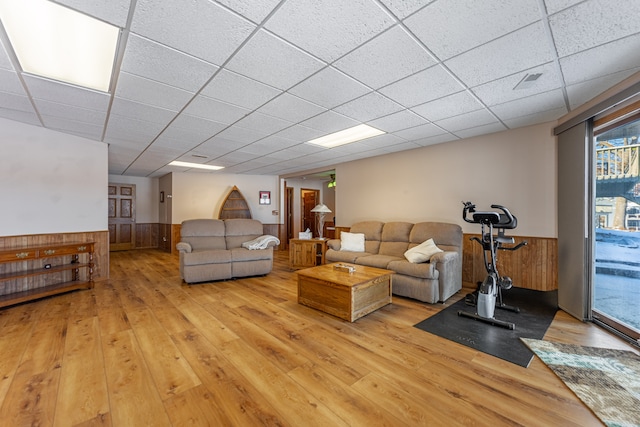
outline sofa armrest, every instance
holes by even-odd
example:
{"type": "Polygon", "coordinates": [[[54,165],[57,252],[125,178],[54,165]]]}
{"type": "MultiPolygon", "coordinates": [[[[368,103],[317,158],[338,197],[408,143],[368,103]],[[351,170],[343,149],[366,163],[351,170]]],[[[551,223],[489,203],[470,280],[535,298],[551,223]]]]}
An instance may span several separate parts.
{"type": "Polygon", "coordinates": [[[179,252],[184,253],[191,253],[192,251],[192,247],[189,243],[185,242],[179,242],[178,244],[177,242],[176,248],[179,252]]]}
{"type": "Polygon", "coordinates": [[[339,239],[330,239],[332,240],[328,240],[327,245],[329,249],[333,249],[334,250],[339,251],[341,247],[341,240],[339,239]]]}
{"type": "Polygon", "coordinates": [[[454,251],[445,251],[436,254],[431,257],[430,261],[439,272],[439,301],[443,302],[462,288],[462,260],[460,254],[454,251]]]}

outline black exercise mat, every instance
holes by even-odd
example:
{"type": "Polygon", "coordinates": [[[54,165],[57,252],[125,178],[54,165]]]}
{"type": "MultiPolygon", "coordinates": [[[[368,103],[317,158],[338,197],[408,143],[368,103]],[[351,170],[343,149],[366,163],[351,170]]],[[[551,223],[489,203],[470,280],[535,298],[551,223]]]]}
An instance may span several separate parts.
{"type": "Polygon", "coordinates": [[[459,310],[475,313],[476,307],[465,304],[464,298],[438,313],[415,325],[415,327],[425,331],[527,368],[533,357],[533,352],[520,341],[519,337],[538,339],[542,339],[557,312],[557,291],[538,291],[519,288],[514,287],[503,292],[504,304],[520,307],[520,312],[516,313],[496,308],[494,318],[515,323],[515,330],[510,330],[458,315],[459,310]]]}

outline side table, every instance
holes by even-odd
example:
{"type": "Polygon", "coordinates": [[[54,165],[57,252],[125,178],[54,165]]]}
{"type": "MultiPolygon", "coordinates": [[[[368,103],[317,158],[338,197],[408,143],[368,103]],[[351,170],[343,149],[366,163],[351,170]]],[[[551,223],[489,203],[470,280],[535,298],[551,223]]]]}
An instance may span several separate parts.
{"type": "Polygon", "coordinates": [[[307,268],[325,264],[325,254],[327,246],[327,239],[291,239],[289,242],[289,265],[291,269],[307,268]]]}

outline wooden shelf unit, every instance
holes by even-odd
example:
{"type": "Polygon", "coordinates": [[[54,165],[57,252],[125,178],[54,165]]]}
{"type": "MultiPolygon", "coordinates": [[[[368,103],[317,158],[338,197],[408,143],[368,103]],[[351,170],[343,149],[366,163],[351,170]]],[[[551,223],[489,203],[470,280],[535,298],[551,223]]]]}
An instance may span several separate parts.
{"type": "Polygon", "coordinates": [[[311,267],[324,264],[327,245],[327,240],[315,239],[291,239],[289,242],[289,265],[292,270],[311,267]]]}
{"type": "Polygon", "coordinates": [[[11,249],[0,250],[0,265],[6,266],[17,263],[23,263],[42,264],[42,267],[27,267],[20,270],[21,266],[13,266],[14,271],[8,271],[0,273],[0,308],[78,289],[91,289],[94,285],[92,276],[93,270],[94,242],[76,242],[74,243],[62,243],[47,245],[24,247],[19,247],[11,249]],[[66,272],[71,271],[71,279],[58,283],[35,286],[25,286],[6,292],[6,285],[11,281],[19,282],[20,280],[34,277],[66,272]],[[87,269],[86,280],[80,280],[80,269],[87,269]],[[83,253],[87,255],[87,262],[80,262],[80,257],[83,253]],[[44,263],[45,259],[59,262],[59,264],[44,263]],[[66,257],[70,257],[70,262],[63,262],[66,257]]]}

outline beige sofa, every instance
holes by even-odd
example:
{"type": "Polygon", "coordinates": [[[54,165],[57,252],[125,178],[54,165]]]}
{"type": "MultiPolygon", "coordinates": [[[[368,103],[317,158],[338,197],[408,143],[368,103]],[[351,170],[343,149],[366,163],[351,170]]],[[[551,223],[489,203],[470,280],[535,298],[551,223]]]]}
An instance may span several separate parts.
{"type": "Polygon", "coordinates": [[[273,264],[273,247],[280,243],[276,237],[263,235],[263,226],[261,222],[253,219],[229,219],[225,220],[211,219],[194,219],[181,222],[181,240],[176,246],[179,252],[179,268],[182,279],[189,284],[193,283],[260,275],[265,275],[272,271],[273,264]],[[258,247],[260,249],[250,249],[242,246],[258,247]]]}
{"type": "Polygon", "coordinates": [[[358,252],[341,250],[341,239],[329,240],[325,258],[327,262],[342,262],[388,269],[394,271],[392,282],[392,290],[394,294],[432,303],[445,301],[462,288],[462,231],[460,225],[437,222],[420,222],[422,223],[365,221],[354,224],[350,229],[349,233],[363,233],[365,238],[364,252],[358,252]],[[409,249],[419,245],[431,238],[439,249],[444,251],[431,256],[430,261],[421,263],[410,263],[403,254],[409,249]]]}

